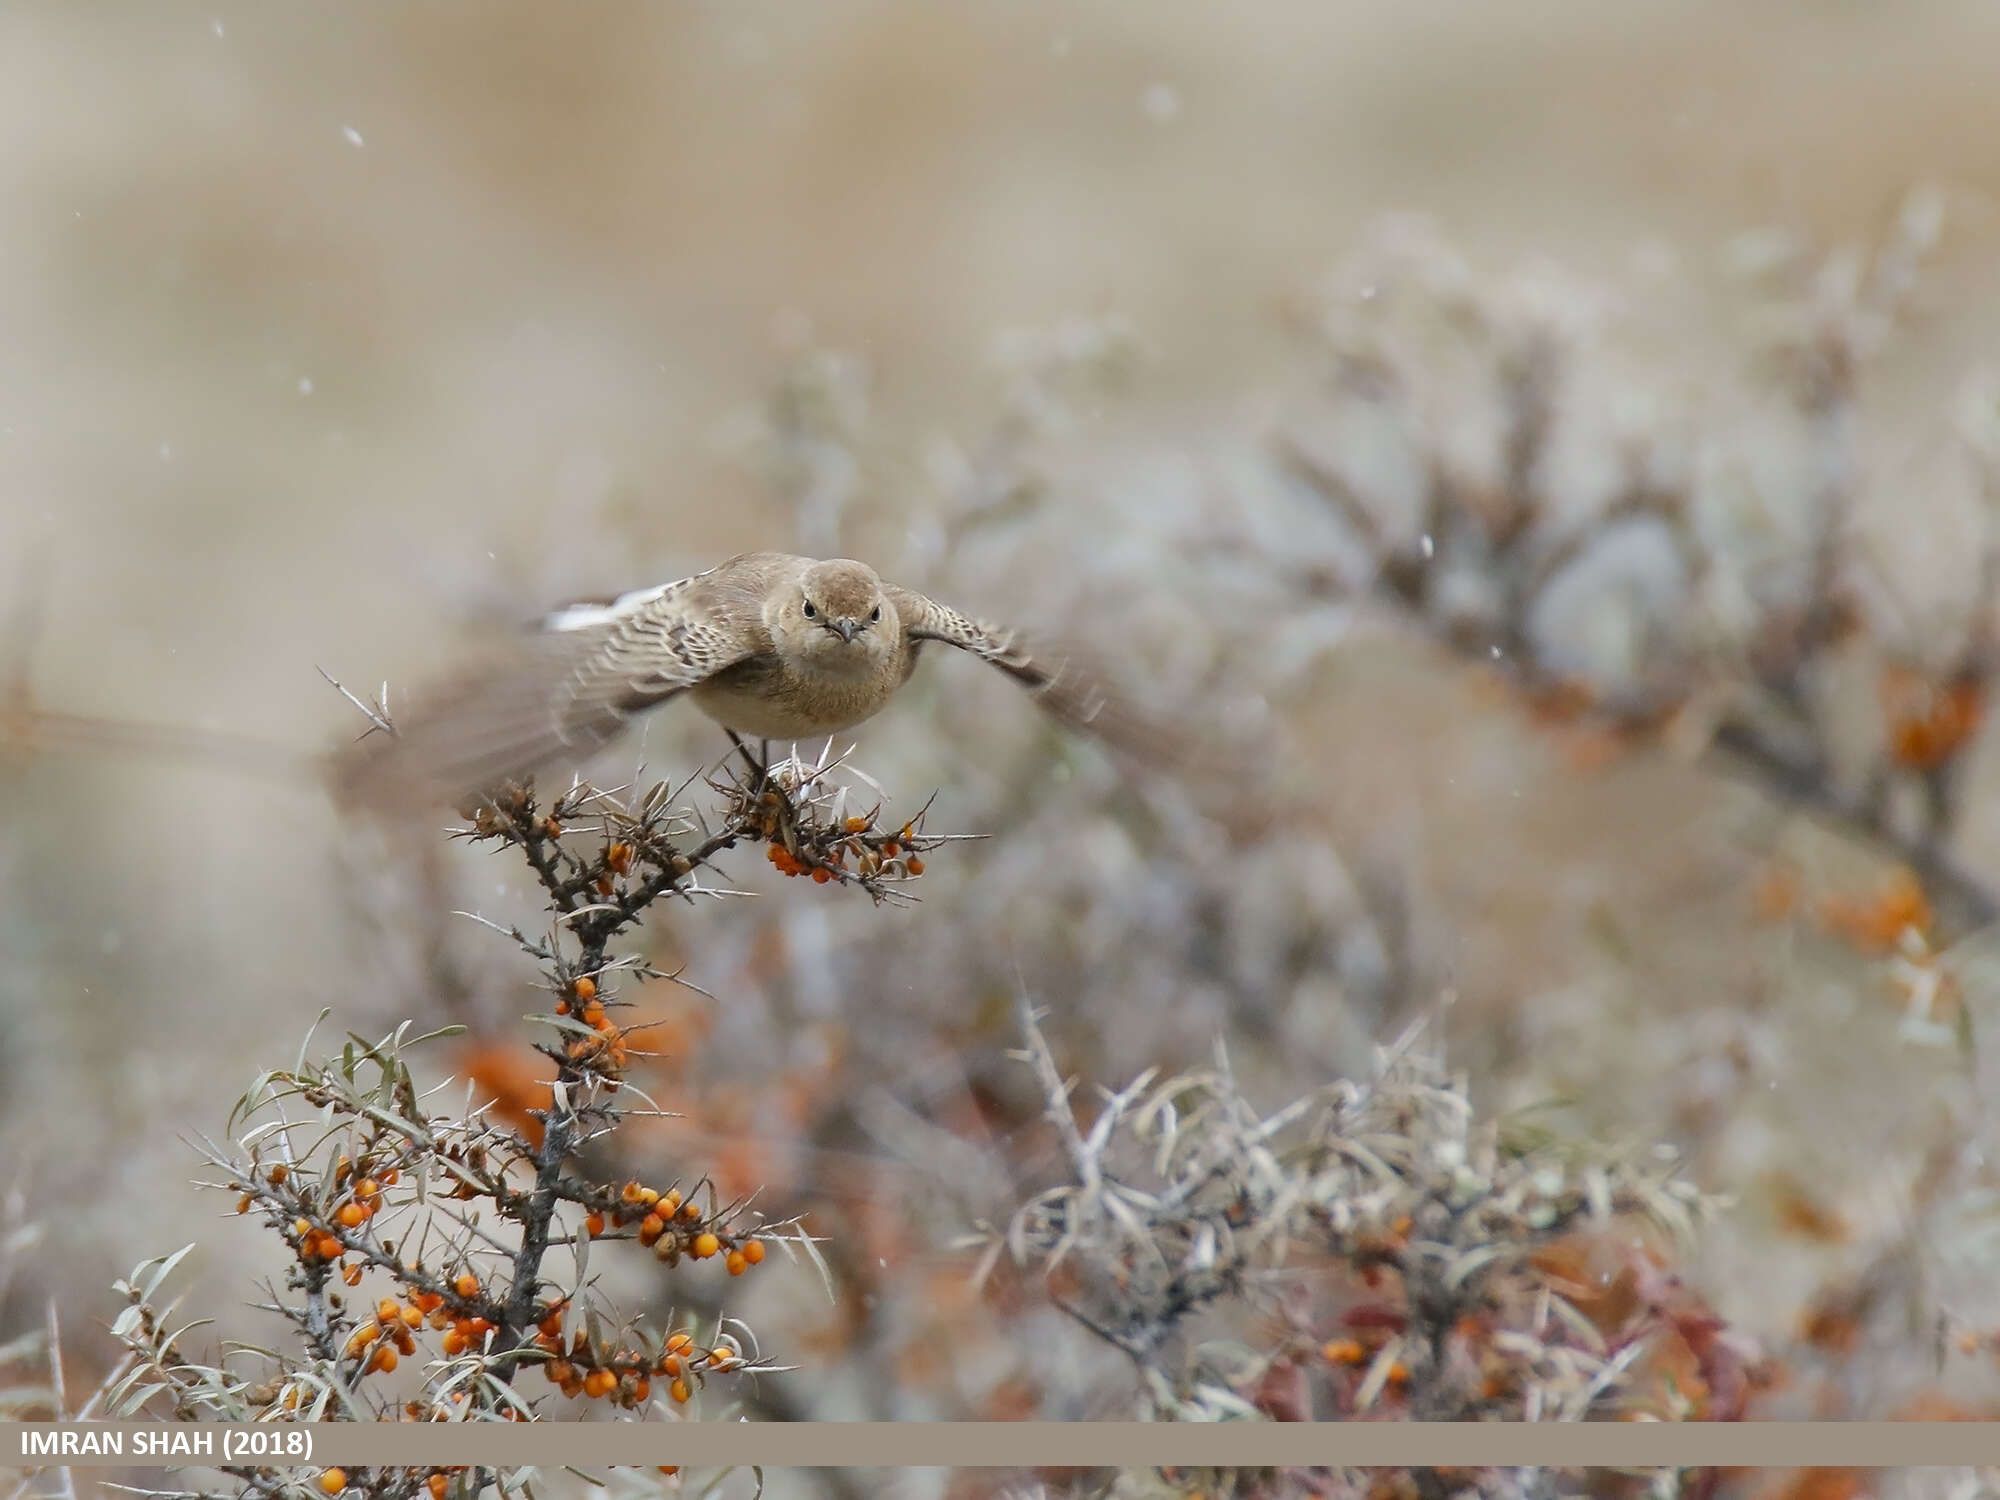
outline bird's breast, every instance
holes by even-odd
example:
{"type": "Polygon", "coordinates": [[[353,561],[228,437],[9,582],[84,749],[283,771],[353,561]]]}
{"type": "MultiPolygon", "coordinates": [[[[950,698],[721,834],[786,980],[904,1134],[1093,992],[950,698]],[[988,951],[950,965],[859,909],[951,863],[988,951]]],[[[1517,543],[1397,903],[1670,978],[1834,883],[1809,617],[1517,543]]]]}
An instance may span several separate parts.
{"type": "Polygon", "coordinates": [[[906,676],[901,663],[884,664],[885,670],[862,676],[827,673],[800,673],[774,660],[757,660],[720,672],[689,692],[695,707],[715,721],[744,735],[780,740],[814,738],[836,733],[871,717],[887,703],[906,676]]]}

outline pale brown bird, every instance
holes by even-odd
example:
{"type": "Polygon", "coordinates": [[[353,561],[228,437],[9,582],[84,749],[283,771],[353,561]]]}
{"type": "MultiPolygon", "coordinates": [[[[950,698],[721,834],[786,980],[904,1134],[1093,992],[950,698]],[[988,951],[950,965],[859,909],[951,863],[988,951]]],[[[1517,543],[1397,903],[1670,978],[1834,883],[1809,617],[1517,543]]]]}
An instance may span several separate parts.
{"type": "Polygon", "coordinates": [[[791,742],[818,740],[853,727],[878,712],[910,677],[924,643],[934,640],[967,651],[1023,684],[1056,720],[1134,754],[1160,761],[1172,738],[1117,699],[1074,650],[1032,646],[1015,630],[978,621],[913,591],[886,583],[863,562],[759,552],[737,555],[707,572],[605,601],[573,604],[549,614],[535,631],[494,645],[469,667],[414,696],[389,739],[371,735],[340,758],[337,780],[348,795],[462,801],[543,770],[567,772],[616,735],[635,714],[683,694],[709,718],[744,737],[791,742]]]}

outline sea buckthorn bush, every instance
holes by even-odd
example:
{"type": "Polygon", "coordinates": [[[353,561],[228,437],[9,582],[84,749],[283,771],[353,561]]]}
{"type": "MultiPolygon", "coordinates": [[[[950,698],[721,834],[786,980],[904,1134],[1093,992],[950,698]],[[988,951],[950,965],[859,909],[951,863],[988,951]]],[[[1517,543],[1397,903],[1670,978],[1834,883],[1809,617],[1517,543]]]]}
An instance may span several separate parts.
{"type": "MultiPolygon", "coordinates": [[[[420,1082],[425,1057],[457,1028],[422,1030],[412,1021],[377,1039],[351,1035],[329,1052],[316,1030],[292,1065],[262,1073],[230,1110],[223,1139],[202,1141],[211,1188],[232,1196],[236,1215],[284,1244],[288,1267],[261,1308],[283,1324],[283,1340],[207,1353],[162,1291],[193,1247],[142,1263],[118,1286],[127,1303],[113,1330],[127,1357],[103,1391],[106,1414],[242,1421],[534,1421],[596,1407],[628,1418],[693,1416],[702,1406],[728,1412],[744,1383],[781,1367],[740,1318],[624,1311],[596,1287],[600,1257],[648,1256],[663,1290],[649,1305],[672,1307],[671,1284],[754,1275],[775,1251],[825,1274],[819,1250],[797,1219],[771,1218],[690,1165],[624,1177],[603,1175],[621,1126],[636,1113],[658,1113],[627,1072],[649,1047],[646,1026],[622,1022],[621,983],[671,979],[614,947],[658,901],[696,902],[733,893],[714,881],[714,860],[737,846],[765,846],[780,869],[897,902],[945,838],[924,832],[924,815],[882,823],[879,806],[863,810],[835,762],[765,764],[745,752],[739,768],[710,778],[707,819],[680,805],[664,783],[629,798],[581,782],[544,801],[529,787],[511,786],[474,810],[456,837],[514,852],[533,871],[551,920],[545,933],[496,928],[536,966],[540,1007],[529,1019],[549,1080],[534,1102],[497,1104],[463,1081],[420,1082]]],[[[324,1493],[391,1497],[472,1495],[496,1479],[491,1471],[328,1468],[308,1484],[324,1493]]],[[[238,1494],[300,1489],[275,1471],[230,1470],[238,1494]]]]}

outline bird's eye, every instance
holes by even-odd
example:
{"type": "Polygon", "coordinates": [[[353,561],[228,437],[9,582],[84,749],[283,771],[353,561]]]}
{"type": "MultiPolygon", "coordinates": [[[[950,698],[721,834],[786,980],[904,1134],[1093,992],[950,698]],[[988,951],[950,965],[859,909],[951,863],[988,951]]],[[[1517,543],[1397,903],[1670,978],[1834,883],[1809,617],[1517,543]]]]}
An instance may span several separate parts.
{"type": "Polygon", "coordinates": [[[881,617],[881,610],[879,604],[873,608],[869,617],[871,623],[879,622],[881,617]]]}
{"type": "Polygon", "coordinates": [[[809,619],[816,618],[817,611],[811,600],[807,598],[803,605],[803,613],[805,617],[809,619]]]}

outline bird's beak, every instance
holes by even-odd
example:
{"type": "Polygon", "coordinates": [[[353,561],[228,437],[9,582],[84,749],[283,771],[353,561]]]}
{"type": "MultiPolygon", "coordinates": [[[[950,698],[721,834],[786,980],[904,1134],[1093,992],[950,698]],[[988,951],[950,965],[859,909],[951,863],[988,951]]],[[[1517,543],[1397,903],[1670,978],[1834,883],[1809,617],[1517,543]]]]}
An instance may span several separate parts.
{"type": "Polygon", "coordinates": [[[856,635],[857,629],[856,622],[851,619],[843,618],[834,622],[833,628],[840,634],[845,642],[851,643],[856,635]]]}

